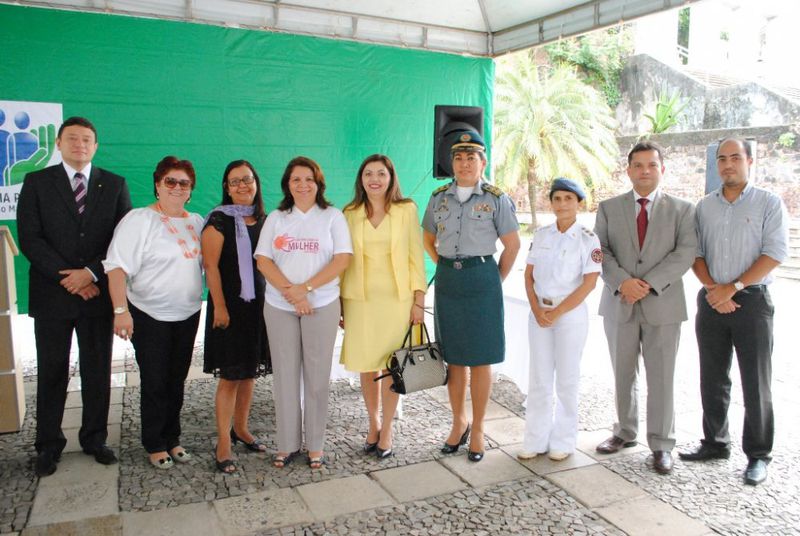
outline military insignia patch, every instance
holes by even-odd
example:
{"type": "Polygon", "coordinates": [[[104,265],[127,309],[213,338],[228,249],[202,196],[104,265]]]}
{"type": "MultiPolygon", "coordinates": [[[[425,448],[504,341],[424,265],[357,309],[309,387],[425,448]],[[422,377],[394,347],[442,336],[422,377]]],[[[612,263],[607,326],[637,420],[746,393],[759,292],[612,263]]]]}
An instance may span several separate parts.
{"type": "Polygon", "coordinates": [[[602,249],[597,248],[592,251],[591,256],[592,261],[598,264],[602,262],[603,258],[603,254],[601,250],[602,249]]]}
{"type": "Polygon", "coordinates": [[[496,197],[500,197],[503,195],[503,191],[499,188],[493,185],[485,183],[484,182],[481,186],[483,190],[492,194],[496,196],[496,197]]]}
{"type": "Polygon", "coordinates": [[[452,183],[448,183],[435,189],[432,193],[432,195],[435,195],[441,193],[445,191],[450,187],[452,183]]]}
{"type": "Polygon", "coordinates": [[[460,139],[461,142],[466,142],[471,140],[471,136],[469,134],[465,133],[466,134],[462,134],[459,139],[460,139]]]}
{"type": "Polygon", "coordinates": [[[477,204],[473,206],[473,211],[476,212],[482,212],[489,213],[493,212],[493,209],[491,205],[487,203],[480,203],[482,204],[477,204]]]}

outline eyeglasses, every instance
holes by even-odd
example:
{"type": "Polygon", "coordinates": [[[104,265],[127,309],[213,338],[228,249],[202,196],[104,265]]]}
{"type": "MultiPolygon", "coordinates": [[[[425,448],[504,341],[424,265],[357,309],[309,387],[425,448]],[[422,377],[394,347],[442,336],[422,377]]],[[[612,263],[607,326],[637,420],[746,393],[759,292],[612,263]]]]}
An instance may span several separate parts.
{"type": "Polygon", "coordinates": [[[181,180],[171,177],[163,177],[162,181],[165,187],[169,189],[173,189],[178,185],[182,190],[186,190],[191,188],[191,181],[186,179],[181,179],[181,180]]]}
{"type": "Polygon", "coordinates": [[[229,179],[228,178],[227,183],[230,187],[235,188],[241,184],[248,185],[254,183],[256,177],[250,176],[245,176],[245,177],[229,179]]]}

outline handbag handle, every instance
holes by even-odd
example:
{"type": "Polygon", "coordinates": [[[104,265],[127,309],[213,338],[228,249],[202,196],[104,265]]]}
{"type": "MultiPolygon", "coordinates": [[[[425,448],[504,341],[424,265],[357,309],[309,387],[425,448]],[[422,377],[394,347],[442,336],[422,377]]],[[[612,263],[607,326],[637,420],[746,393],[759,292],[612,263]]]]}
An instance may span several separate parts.
{"type": "MultiPolygon", "coordinates": [[[[407,347],[410,351],[413,345],[412,335],[415,324],[410,324],[402,344],[401,343],[401,348],[407,347]]],[[[430,344],[431,340],[426,326],[424,322],[419,324],[421,327],[421,335],[420,344],[430,344]]]]}

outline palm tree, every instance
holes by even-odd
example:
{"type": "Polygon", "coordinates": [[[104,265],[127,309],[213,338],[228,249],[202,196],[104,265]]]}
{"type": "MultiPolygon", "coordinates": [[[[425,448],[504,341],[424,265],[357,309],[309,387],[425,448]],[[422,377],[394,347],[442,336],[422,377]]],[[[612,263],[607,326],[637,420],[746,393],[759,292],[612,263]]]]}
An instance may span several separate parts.
{"type": "Polygon", "coordinates": [[[553,67],[535,65],[528,53],[510,55],[499,63],[495,97],[494,153],[498,163],[496,169],[498,180],[506,186],[513,186],[525,177],[531,207],[532,229],[536,228],[536,205],[537,189],[558,176],[565,176],[583,183],[589,196],[592,187],[606,182],[617,163],[619,149],[614,134],[616,122],[601,93],[582,81],[573,67],[564,65],[553,67]]]}

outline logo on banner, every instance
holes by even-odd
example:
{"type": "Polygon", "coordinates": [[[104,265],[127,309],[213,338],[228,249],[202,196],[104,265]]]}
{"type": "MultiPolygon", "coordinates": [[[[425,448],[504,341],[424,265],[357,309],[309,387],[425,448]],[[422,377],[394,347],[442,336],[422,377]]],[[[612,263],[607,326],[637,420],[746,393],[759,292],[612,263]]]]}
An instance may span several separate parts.
{"type": "Polygon", "coordinates": [[[62,105],[57,103],[43,103],[0,100],[0,220],[16,219],[17,199],[26,174],[60,162],[62,157],[56,147],[56,132],[62,121],[62,105]]]}

